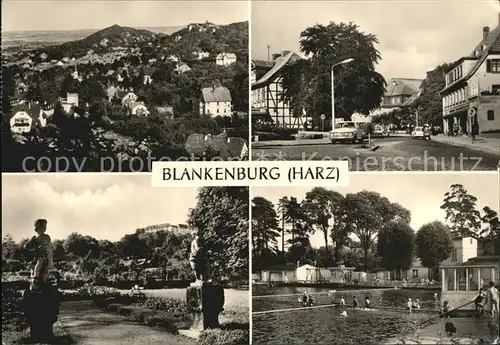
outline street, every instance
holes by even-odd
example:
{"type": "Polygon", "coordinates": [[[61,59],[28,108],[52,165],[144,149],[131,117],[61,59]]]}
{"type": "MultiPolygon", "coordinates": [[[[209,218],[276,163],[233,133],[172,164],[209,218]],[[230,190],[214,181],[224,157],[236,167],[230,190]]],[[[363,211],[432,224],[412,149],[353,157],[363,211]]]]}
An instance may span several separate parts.
{"type": "Polygon", "coordinates": [[[262,147],[256,147],[252,149],[252,160],[348,160],[351,171],[495,171],[500,159],[500,155],[496,155],[479,151],[432,141],[416,140],[409,137],[399,137],[397,138],[377,138],[372,140],[372,145],[379,145],[378,149],[374,151],[363,147],[359,144],[322,144],[279,146],[274,147],[270,145],[262,147]]]}

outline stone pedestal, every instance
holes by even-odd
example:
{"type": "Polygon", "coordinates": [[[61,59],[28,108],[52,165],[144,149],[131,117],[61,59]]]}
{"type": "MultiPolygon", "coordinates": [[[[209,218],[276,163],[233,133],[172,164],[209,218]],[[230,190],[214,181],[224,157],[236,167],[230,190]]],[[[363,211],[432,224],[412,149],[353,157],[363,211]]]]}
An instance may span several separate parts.
{"type": "Polygon", "coordinates": [[[193,314],[193,324],[190,330],[181,332],[184,335],[196,338],[203,329],[220,328],[219,315],[224,309],[224,290],[222,286],[210,283],[203,283],[199,285],[193,284],[187,288],[186,295],[187,303],[190,310],[193,314]]]}
{"type": "Polygon", "coordinates": [[[30,327],[30,331],[31,339],[35,342],[44,342],[51,341],[53,337],[53,324],[57,321],[61,299],[61,294],[55,286],[45,285],[39,289],[32,291],[26,290],[23,295],[22,304],[23,312],[30,327]]]}

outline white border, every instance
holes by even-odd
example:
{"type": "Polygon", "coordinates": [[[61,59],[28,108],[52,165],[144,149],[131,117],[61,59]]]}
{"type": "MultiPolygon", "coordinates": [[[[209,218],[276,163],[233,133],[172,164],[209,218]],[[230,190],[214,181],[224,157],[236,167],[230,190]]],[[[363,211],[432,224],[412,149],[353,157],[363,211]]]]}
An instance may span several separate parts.
{"type": "MultiPolygon", "coordinates": [[[[252,81],[251,77],[252,55],[251,43],[252,31],[251,29],[252,25],[252,0],[247,0],[248,12],[248,122],[249,120],[248,129],[248,160],[252,162],[252,144],[251,140],[252,136],[252,92],[251,87],[252,81]]],[[[252,335],[253,325],[252,318],[253,303],[252,294],[253,296],[252,271],[252,189],[249,185],[248,189],[249,201],[249,216],[248,239],[249,244],[248,248],[249,252],[248,259],[249,281],[248,285],[249,303],[248,307],[249,317],[249,344],[252,345],[252,335]]]]}

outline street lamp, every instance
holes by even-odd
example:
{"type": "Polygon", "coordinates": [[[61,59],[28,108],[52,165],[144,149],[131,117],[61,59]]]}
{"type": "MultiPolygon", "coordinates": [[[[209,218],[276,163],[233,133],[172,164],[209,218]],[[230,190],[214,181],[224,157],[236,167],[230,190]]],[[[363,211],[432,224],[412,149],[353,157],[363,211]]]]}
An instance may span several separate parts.
{"type": "Polygon", "coordinates": [[[353,58],[349,58],[342,61],[331,66],[331,98],[332,118],[332,131],[335,127],[335,115],[334,96],[334,68],[337,66],[349,63],[355,60],[353,58]]]}

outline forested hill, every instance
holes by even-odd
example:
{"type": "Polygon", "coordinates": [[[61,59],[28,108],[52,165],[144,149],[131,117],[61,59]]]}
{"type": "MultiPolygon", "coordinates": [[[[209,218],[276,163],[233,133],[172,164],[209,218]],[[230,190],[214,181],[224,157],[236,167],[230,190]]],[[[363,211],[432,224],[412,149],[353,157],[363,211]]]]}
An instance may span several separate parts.
{"type": "Polygon", "coordinates": [[[36,55],[43,53],[47,54],[49,59],[59,60],[65,57],[82,57],[92,50],[97,54],[109,52],[118,47],[127,48],[147,48],[154,49],[163,48],[173,55],[177,55],[186,60],[192,59],[192,52],[202,51],[209,52],[214,59],[217,54],[222,52],[235,53],[240,61],[246,61],[248,57],[248,22],[238,22],[225,25],[213,25],[207,30],[199,29],[208,24],[193,24],[198,26],[191,30],[186,27],[169,35],[153,32],[143,29],[138,29],[116,25],[104,29],[92,34],[85,38],[53,46],[38,49],[34,51],[36,55]]]}
{"type": "Polygon", "coordinates": [[[178,53],[181,57],[188,58],[193,51],[202,51],[210,53],[210,56],[214,57],[220,52],[235,53],[240,61],[247,61],[248,55],[249,40],[248,35],[249,26],[248,21],[244,22],[239,22],[226,25],[217,26],[212,30],[203,31],[195,29],[189,30],[188,27],[182,29],[169,36],[161,38],[162,44],[172,48],[172,51],[178,53]]]}
{"type": "Polygon", "coordinates": [[[114,25],[92,34],[82,39],[40,49],[38,53],[46,53],[51,58],[59,59],[53,54],[57,55],[58,52],[64,52],[65,56],[78,57],[85,55],[90,50],[102,50],[111,49],[114,47],[127,47],[136,45],[140,45],[140,43],[149,42],[158,37],[167,36],[163,34],[156,34],[150,31],[143,29],[138,29],[127,27],[123,27],[118,25],[114,25]]]}

